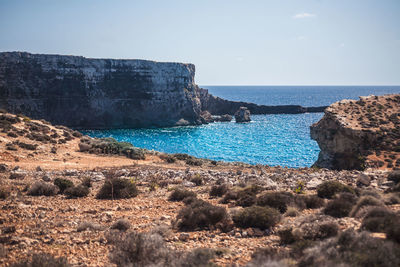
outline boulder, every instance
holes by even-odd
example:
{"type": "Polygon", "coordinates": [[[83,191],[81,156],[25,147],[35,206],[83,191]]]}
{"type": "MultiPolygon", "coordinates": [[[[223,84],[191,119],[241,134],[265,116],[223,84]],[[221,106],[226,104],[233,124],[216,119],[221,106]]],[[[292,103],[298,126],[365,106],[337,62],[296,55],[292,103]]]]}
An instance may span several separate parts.
{"type": "Polygon", "coordinates": [[[200,115],[201,122],[204,124],[208,124],[209,123],[214,122],[214,120],[210,112],[206,111],[202,111],[200,115]]]}
{"type": "Polygon", "coordinates": [[[251,121],[250,116],[250,111],[245,107],[240,107],[238,111],[235,114],[235,119],[237,123],[248,122],[250,122],[251,121]]]}
{"type": "Polygon", "coordinates": [[[228,114],[224,114],[226,115],[214,116],[213,117],[214,121],[224,122],[228,122],[232,121],[232,116],[228,114]]]}

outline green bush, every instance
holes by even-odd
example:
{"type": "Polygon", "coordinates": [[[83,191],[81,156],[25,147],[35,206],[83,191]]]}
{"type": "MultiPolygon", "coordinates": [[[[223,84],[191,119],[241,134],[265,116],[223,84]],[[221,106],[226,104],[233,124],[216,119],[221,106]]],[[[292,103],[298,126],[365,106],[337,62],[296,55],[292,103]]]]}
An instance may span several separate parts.
{"type": "Polygon", "coordinates": [[[276,209],[270,207],[253,206],[245,208],[233,216],[233,221],[237,227],[246,228],[252,227],[261,229],[262,230],[267,229],[275,225],[279,222],[281,217],[280,212],[276,209]]]}
{"type": "Polygon", "coordinates": [[[59,189],[59,193],[62,194],[63,194],[65,190],[69,188],[74,186],[74,183],[70,180],[62,178],[56,178],[54,181],[54,185],[56,185],[59,189]]]}
{"type": "Polygon", "coordinates": [[[194,192],[183,188],[177,187],[171,193],[169,197],[169,200],[172,201],[182,201],[187,198],[194,197],[196,197],[196,193],[194,192]]]}
{"type": "Polygon", "coordinates": [[[138,190],[134,182],[130,180],[122,178],[116,177],[112,178],[106,179],[103,185],[100,189],[96,196],[97,199],[119,199],[136,197],[138,194],[138,190]]]}
{"type": "Polygon", "coordinates": [[[348,186],[336,181],[327,181],[320,184],[317,188],[317,193],[318,197],[332,199],[335,194],[343,192],[347,192],[355,194],[355,193],[354,189],[348,186]]]}
{"type": "Polygon", "coordinates": [[[226,209],[223,207],[215,206],[205,201],[197,199],[193,199],[191,202],[180,210],[176,219],[176,225],[180,230],[189,231],[193,231],[199,229],[211,229],[220,228],[225,231],[228,230],[229,224],[228,215],[226,209]]]}
{"type": "Polygon", "coordinates": [[[83,185],[77,185],[79,186],[75,186],[67,188],[64,192],[65,195],[69,198],[75,198],[86,197],[89,193],[90,192],[89,188],[83,185]]]}

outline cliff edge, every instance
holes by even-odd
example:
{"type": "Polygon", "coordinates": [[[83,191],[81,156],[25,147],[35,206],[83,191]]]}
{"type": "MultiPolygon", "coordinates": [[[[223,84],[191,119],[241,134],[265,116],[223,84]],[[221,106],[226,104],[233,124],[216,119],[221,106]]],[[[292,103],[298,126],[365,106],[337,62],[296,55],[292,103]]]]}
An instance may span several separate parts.
{"type": "Polygon", "coordinates": [[[290,106],[266,106],[226,100],[209,94],[208,90],[199,88],[194,82],[195,68],[194,64],[156,62],[144,60],[94,59],[76,56],[33,54],[23,52],[2,52],[0,56],[0,108],[15,114],[21,113],[36,119],[45,119],[54,124],[60,124],[75,128],[92,129],[157,127],[201,124],[204,120],[201,115],[205,110],[214,115],[234,114],[240,107],[247,107],[252,114],[264,114],[318,112],[322,112],[325,107],[316,107],[308,108],[294,105],[290,106]]]}
{"type": "Polygon", "coordinates": [[[391,95],[360,97],[359,101],[353,100],[344,100],[333,104],[326,109],[324,117],[318,122],[311,126],[311,137],[317,141],[321,150],[315,166],[333,169],[360,169],[369,168],[396,169],[400,168],[400,94],[395,94],[391,95]]]}
{"type": "Polygon", "coordinates": [[[199,124],[200,102],[195,93],[196,86],[194,82],[195,66],[191,64],[175,63],[164,63],[142,60],[91,59],[75,56],[47,55],[16,52],[0,53],[0,107],[4,108],[13,113],[23,113],[33,118],[43,118],[55,124],[60,124],[78,128],[130,128],[156,126],[168,126],[190,124],[199,124]]]}

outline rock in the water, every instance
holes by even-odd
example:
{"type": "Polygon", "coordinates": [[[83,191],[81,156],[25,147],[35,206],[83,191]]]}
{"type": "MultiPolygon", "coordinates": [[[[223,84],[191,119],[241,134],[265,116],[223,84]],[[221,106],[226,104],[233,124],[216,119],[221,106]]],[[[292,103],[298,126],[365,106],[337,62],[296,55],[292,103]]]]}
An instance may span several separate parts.
{"type": "Polygon", "coordinates": [[[214,120],[210,112],[206,111],[202,111],[200,115],[200,118],[203,124],[205,124],[213,122],[214,120]]]}
{"type": "Polygon", "coordinates": [[[224,122],[228,122],[232,121],[232,116],[228,114],[224,114],[226,115],[214,116],[214,121],[224,122]]]}
{"type": "Polygon", "coordinates": [[[235,119],[237,123],[245,122],[249,122],[251,121],[250,116],[250,111],[245,107],[240,107],[238,111],[235,114],[235,119]]]}

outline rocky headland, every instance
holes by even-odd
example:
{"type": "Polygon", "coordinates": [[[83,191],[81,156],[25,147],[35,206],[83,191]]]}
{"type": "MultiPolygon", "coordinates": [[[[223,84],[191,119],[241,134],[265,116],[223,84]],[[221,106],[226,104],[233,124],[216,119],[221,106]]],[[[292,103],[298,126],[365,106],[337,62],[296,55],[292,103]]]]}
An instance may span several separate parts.
{"type": "Polygon", "coordinates": [[[333,170],[314,168],[293,169],[236,163],[228,163],[196,158],[185,154],[167,154],[140,149],[108,138],[95,140],[63,126],[55,126],[44,120],[34,120],[22,115],[0,113],[0,252],[0,265],[9,266],[84,266],[334,266],[398,266],[400,262],[399,214],[400,206],[400,173],[371,168],[367,170],[333,170]]]}
{"type": "Polygon", "coordinates": [[[311,137],[317,141],[321,149],[318,160],[314,166],[332,169],[364,169],[369,168],[396,169],[400,168],[400,94],[394,94],[392,95],[362,97],[358,100],[344,100],[333,104],[326,109],[324,116],[320,121],[311,126],[311,137]]]}
{"type": "MultiPolygon", "coordinates": [[[[205,122],[202,113],[206,111],[213,115],[225,115],[223,119],[227,120],[226,114],[233,115],[241,107],[247,107],[252,114],[300,113],[309,112],[322,112],[325,107],[277,106],[266,106],[249,103],[225,100],[209,94],[207,90],[199,88],[195,83],[195,66],[191,64],[177,63],[166,63],[142,60],[92,59],[76,56],[33,54],[22,52],[2,52],[0,56],[0,107],[15,114],[21,113],[35,119],[45,119],[55,124],[59,124],[75,128],[88,129],[157,127],[200,124],[205,122]]],[[[219,116],[214,120],[220,120],[219,116]]]]}

